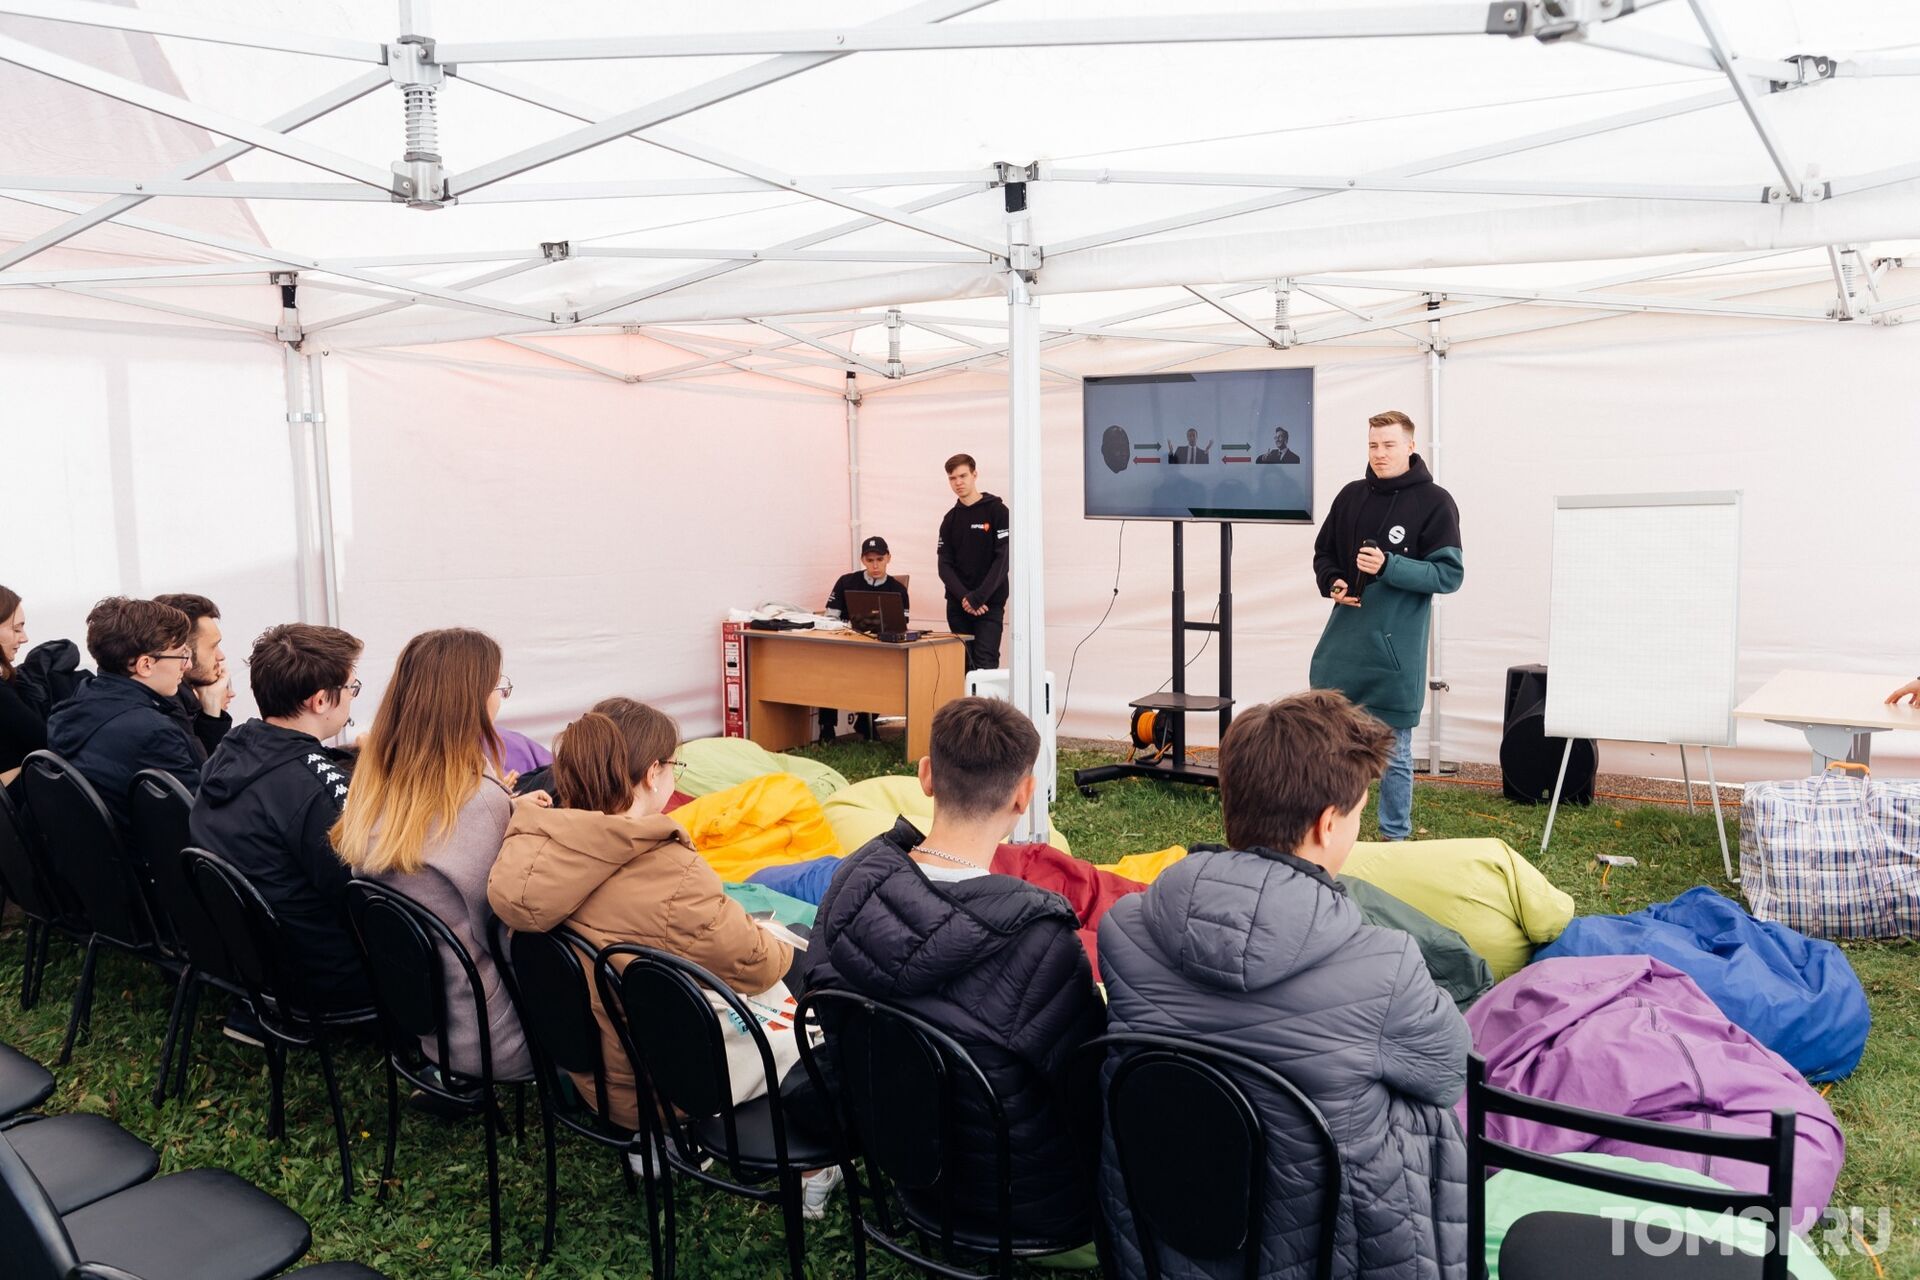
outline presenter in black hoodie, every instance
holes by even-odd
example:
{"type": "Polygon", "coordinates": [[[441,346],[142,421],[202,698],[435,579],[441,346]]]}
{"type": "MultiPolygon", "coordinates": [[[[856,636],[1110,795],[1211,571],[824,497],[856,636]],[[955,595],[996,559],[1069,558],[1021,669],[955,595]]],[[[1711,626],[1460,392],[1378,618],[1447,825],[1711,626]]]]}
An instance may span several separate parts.
{"type": "Polygon", "coordinates": [[[976,461],[969,455],[962,453],[948,459],[944,468],[957,501],[941,522],[937,558],[939,574],[945,587],[949,630],[972,637],[967,656],[967,670],[998,668],[1008,586],[1010,512],[1000,497],[978,490],[976,461]]]}
{"type": "Polygon", "coordinates": [[[255,641],[249,660],[250,685],[262,715],[230,730],[209,762],[190,820],[191,841],[229,861],[262,894],[287,929],[294,957],[316,1002],[334,1011],[368,1007],[371,998],[344,916],[344,892],[352,874],[335,852],[326,833],[337,820],[346,796],[352,756],[322,744],[346,726],[360,682],[354,677],[362,642],[342,630],[322,626],[287,624],[269,629],[255,641]]]}

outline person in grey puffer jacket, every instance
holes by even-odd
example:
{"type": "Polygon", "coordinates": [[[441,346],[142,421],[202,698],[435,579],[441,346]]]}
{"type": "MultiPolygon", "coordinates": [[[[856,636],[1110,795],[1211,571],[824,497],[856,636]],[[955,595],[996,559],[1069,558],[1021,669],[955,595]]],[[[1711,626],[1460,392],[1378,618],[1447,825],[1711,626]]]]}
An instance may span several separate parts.
{"type": "MultiPolygon", "coordinates": [[[[1410,935],[1366,924],[1335,879],[1356,837],[1369,783],[1379,777],[1394,743],[1391,731],[1332,691],[1315,691],[1254,708],[1235,719],[1220,746],[1220,792],[1229,847],[1197,847],[1144,892],[1120,900],[1100,923],[1099,946],[1109,1001],[1109,1029],[1208,1039],[1267,1065],[1303,1092],[1325,1115],[1340,1152],[1346,1182],[1337,1225],[1334,1275],[1345,1280],[1464,1280],[1467,1263],[1465,1146],[1450,1108],[1464,1090],[1470,1033],[1454,1003],[1435,986],[1410,935]]],[[[1331,1178],[1314,1140],[1297,1132],[1292,1110],[1262,1086],[1243,1081],[1256,1108],[1272,1119],[1260,1277],[1304,1280],[1314,1274],[1322,1191],[1331,1178]]],[[[1102,1162],[1100,1195],[1121,1276],[1146,1275],[1109,1137],[1102,1162]]],[[[1170,1279],[1239,1275],[1234,1266],[1187,1260],[1161,1245],[1160,1272],[1170,1279]]]]}

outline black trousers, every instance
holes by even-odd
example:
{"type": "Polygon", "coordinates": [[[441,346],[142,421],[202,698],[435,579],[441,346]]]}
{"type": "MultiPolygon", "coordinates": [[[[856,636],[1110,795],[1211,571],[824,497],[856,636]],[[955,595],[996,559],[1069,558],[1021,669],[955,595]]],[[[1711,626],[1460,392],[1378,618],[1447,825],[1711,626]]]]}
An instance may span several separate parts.
{"type": "Polygon", "coordinates": [[[990,606],[985,614],[977,616],[969,614],[958,601],[949,598],[946,606],[949,631],[974,638],[968,646],[966,670],[995,669],[1001,666],[1000,658],[1005,609],[1004,602],[990,606]]]}

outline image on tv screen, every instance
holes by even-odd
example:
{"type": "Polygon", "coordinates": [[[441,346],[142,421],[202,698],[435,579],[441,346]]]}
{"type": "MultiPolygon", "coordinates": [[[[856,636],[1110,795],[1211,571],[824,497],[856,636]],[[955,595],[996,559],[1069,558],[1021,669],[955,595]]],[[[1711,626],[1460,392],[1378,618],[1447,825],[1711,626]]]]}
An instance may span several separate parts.
{"type": "Polygon", "coordinates": [[[1311,523],[1313,516],[1313,369],[1291,369],[1087,377],[1083,393],[1084,496],[1086,518],[1104,518],[1311,523]]]}

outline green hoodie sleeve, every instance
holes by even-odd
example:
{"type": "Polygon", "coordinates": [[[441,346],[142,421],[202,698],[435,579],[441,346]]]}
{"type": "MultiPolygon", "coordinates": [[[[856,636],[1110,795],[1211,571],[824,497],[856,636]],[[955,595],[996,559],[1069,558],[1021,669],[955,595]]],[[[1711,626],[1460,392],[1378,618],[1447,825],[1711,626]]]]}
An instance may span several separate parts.
{"type": "Polygon", "coordinates": [[[1397,589],[1423,594],[1447,594],[1459,590],[1464,578],[1464,568],[1461,550],[1458,546],[1442,547],[1424,560],[1398,554],[1388,555],[1381,579],[1397,589]]]}

